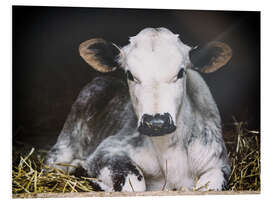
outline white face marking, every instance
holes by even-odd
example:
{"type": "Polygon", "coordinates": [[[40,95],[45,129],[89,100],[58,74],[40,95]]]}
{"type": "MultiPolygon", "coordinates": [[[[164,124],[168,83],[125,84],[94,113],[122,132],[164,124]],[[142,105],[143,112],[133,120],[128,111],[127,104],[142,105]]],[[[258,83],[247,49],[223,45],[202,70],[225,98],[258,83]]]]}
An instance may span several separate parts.
{"type": "Polygon", "coordinates": [[[183,78],[177,79],[177,75],[181,68],[187,69],[186,67],[189,63],[188,53],[190,48],[179,40],[177,35],[164,28],[155,29],[147,28],[134,37],[130,38],[130,44],[122,49],[123,58],[119,60],[127,71],[128,69],[136,80],[134,81],[128,81],[131,98],[138,118],[139,123],[143,114],[147,114],[151,115],[169,113],[172,117],[174,123],[176,123],[176,119],[185,91],[185,75],[183,78]]]}

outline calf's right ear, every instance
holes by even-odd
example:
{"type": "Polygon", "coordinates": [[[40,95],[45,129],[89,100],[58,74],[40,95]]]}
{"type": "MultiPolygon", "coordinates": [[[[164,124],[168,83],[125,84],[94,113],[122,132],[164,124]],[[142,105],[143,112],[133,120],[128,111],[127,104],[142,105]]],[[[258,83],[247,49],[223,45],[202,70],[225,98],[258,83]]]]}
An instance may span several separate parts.
{"type": "Polygon", "coordinates": [[[110,42],[105,41],[104,39],[98,38],[94,38],[86,41],[80,44],[79,49],[80,56],[92,67],[96,70],[102,72],[110,72],[115,70],[119,65],[117,61],[117,58],[120,52],[120,49],[114,44],[110,42]]]}

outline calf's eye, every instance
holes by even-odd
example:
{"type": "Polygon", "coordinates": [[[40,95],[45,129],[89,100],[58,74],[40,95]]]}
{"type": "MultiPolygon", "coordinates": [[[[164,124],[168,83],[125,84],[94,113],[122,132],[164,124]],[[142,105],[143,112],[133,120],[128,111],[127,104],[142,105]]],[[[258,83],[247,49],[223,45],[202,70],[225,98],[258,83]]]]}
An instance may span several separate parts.
{"type": "Polygon", "coordinates": [[[129,70],[126,72],[126,76],[128,80],[134,81],[134,78],[130,71],[129,70]]]}
{"type": "Polygon", "coordinates": [[[185,72],[184,68],[181,68],[179,72],[178,71],[177,79],[178,79],[182,78],[185,72]]]}

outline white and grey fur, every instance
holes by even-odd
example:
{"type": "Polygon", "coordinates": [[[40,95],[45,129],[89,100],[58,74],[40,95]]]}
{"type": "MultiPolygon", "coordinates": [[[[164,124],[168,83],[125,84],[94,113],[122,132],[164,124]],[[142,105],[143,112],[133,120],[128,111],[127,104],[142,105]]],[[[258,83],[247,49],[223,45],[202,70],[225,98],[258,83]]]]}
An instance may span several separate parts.
{"type": "Polygon", "coordinates": [[[87,176],[99,179],[99,181],[92,181],[93,186],[96,190],[115,191],[132,191],[175,190],[190,190],[204,186],[200,190],[222,190],[226,185],[230,170],[226,149],[222,136],[221,121],[218,109],[208,87],[198,72],[188,68],[192,65],[189,58],[190,47],[184,44],[175,34],[164,28],[147,28],[131,39],[129,44],[121,49],[118,58],[118,62],[125,71],[130,70],[137,81],[128,81],[128,87],[120,80],[107,76],[98,77],[84,87],[73,106],[56,143],[50,151],[47,158],[47,164],[71,172],[73,168],[57,165],[57,163],[66,163],[84,168],[87,176]],[[141,134],[137,130],[141,117],[144,113],[153,114],[158,113],[162,114],[167,112],[171,113],[177,131],[166,135],[155,137],[151,137],[141,134]],[[181,68],[186,69],[183,78],[179,79],[175,78],[181,68]]]}

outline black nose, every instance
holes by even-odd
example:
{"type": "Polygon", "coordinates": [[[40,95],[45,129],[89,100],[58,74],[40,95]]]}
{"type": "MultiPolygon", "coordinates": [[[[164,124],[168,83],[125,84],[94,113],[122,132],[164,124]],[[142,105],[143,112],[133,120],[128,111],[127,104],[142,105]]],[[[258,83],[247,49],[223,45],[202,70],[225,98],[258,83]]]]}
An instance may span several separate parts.
{"type": "Polygon", "coordinates": [[[163,125],[166,123],[165,119],[160,118],[156,118],[155,117],[151,118],[149,121],[145,121],[146,125],[150,126],[149,127],[157,130],[162,129],[163,125]]]}
{"type": "Polygon", "coordinates": [[[140,125],[138,129],[139,132],[146,135],[151,136],[159,136],[171,133],[171,132],[175,131],[176,127],[174,124],[174,123],[170,114],[168,113],[164,113],[166,114],[157,114],[153,116],[151,115],[145,114],[142,116],[140,125]]]}

